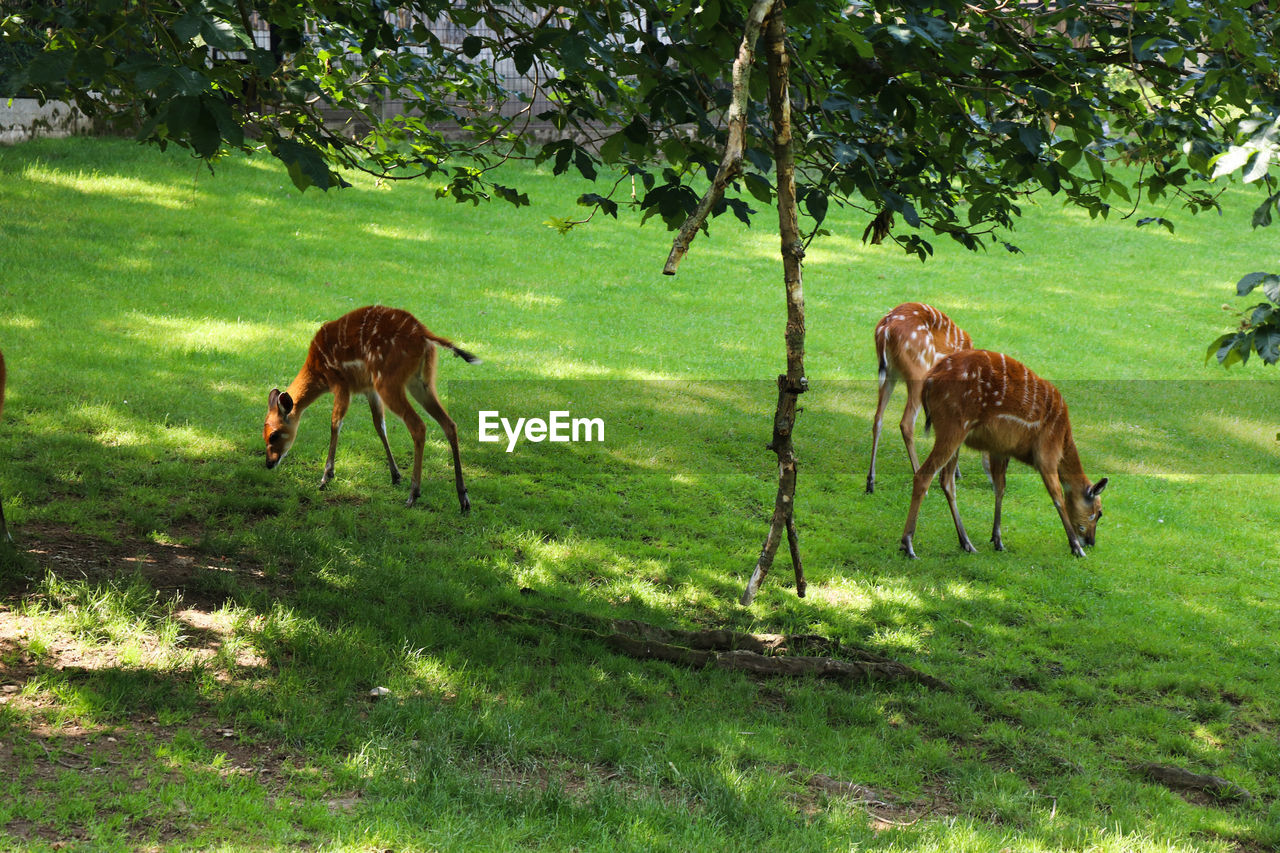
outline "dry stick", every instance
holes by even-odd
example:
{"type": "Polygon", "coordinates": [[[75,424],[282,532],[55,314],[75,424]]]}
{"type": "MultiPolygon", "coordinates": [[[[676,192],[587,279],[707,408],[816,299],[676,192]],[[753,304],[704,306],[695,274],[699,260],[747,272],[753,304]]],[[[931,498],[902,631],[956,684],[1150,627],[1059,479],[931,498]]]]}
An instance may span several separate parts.
{"type": "Polygon", "coordinates": [[[765,19],[777,0],[756,0],[748,14],[743,39],[732,68],[732,98],[728,113],[728,136],[720,167],[711,185],[695,210],[686,220],[677,233],[663,271],[664,275],[675,275],[678,266],[698,231],[703,227],[712,207],[721,199],[728,183],[742,173],[742,163],[748,106],[748,87],[755,46],[765,19]]]}

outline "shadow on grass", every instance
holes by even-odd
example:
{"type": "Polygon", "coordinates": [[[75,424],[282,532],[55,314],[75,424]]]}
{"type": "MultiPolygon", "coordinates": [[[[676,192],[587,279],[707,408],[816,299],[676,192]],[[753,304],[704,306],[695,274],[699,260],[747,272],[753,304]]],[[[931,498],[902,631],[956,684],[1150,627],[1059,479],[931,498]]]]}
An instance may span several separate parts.
{"type": "MultiPolygon", "coordinates": [[[[912,688],[881,689],[919,728],[914,738],[894,743],[912,769],[892,781],[911,791],[956,768],[910,759],[946,743],[983,742],[982,716],[1068,729],[1079,707],[1100,710],[1119,695],[1177,691],[1172,708],[1214,689],[1250,702],[1261,688],[1236,679],[1189,679],[1170,657],[1213,663],[1203,637],[1238,634],[1240,620],[1267,620],[1265,601],[1234,601],[1231,613],[1207,601],[1115,604],[1131,596],[1135,579],[1100,546],[1088,562],[1070,559],[1037,479],[1023,477],[1010,489],[1018,542],[1006,555],[956,556],[940,494],[929,501],[932,558],[906,564],[894,551],[906,470],[888,475],[882,494],[861,495],[861,453],[874,394],[869,382],[812,391],[801,418],[801,520],[812,593],[796,600],[784,554],[752,610],[733,604],[759,547],[775,485],[767,442],[772,383],[454,381],[446,383],[446,401],[464,434],[463,458],[475,510],[468,518],[456,514],[444,442],[431,436],[420,507],[402,509],[403,487],[389,487],[380,449],[362,411],[354,412],[339,452],[339,478],[323,493],[313,486],[327,446],[326,417],[313,412],[290,460],[276,473],[262,470],[253,430],[210,458],[142,444],[104,447],[99,433],[61,433],[54,446],[82,472],[83,492],[61,494],[59,502],[86,503],[87,526],[106,529],[120,542],[80,566],[36,559],[42,568],[99,583],[131,571],[212,606],[220,594],[253,616],[244,632],[269,661],[270,671],[200,697],[169,675],[110,667],[62,681],[85,716],[110,719],[157,711],[180,716],[192,702],[259,734],[310,751],[356,755],[395,732],[416,743],[435,742],[438,752],[362,763],[359,784],[386,790],[410,770],[414,779],[398,796],[435,797],[412,762],[470,755],[495,768],[566,759],[612,768],[739,820],[757,804],[761,791],[724,767],[782,767],[793,761],[836,777],[849,769],[824,754],[842,737],[883,737],[891,710],[838,711],[849,691],[801,682],[772,688],[734,676],[625,660],[571,627],[576,616],[638,619],[662,626],[821,631],[834,639],[873,646],[962,687],[959,700],[928,698],[912,688]],[[511,421],[564,411],[605,422],[604,442],[476,442],[479,411],[492,407],[511,421]],[[155,554],[175,539],[200,559],[183,580],[154,572],[155,554]],[[789,745],[794,727],[812,731],[816,713],[828,729],[799,751],[789,745]],[[398,704],[370,711],[364,693],[388,684],[398,704]],[[1076,704],[1046,710],[1017,696],[1048,693],[1076,704]],[[1133,622],[1146,610],[1185,633],[1133,622]],[[494,616],[533,611],[547,618],[517,624],[494,616]],[[696,733],[673,721],[691,715],[700,720],[696,733]],[[1128,624],[1128,636],[1092,636],[1128,624]],[[1114,669],[1088,672],[1110,654],[1114,669]],[[218,573],[222,563],[241,564],[240,572],[218,573]]],[[[1071,393],[1080,434],[1093,410],[1108,412],[1119,436],[1081,441],[1084,459],[1134,460],[1130,478],[1201,477],[1206,459],[1171,435],[1202,434],[1203,414],[1177,406],[1150,424],[1132,386],[1090,402],[1083,388],[1071,393]],[[1164,442],[1166,471],[1139,473],[1152,434],[1164,442]]],[[[1029,777],[1048,772],[1071,751],[1039,742],[1000,754],[1029,777]]],[[[1159,745],[1212,764],[1216,750],[1192,742],[1192,726],[1159,745]]],[[[1251,437],[1218,437],[1220,458],[1256,458],[1251,437]]],[[[972,464],[963,491],[971,505],[989,504],[990,496],[972,464]]],[[[1076,733],[1091,754],[1115,749],[1104,732],[1076,733]]],[[[777,833],[776,825],[748,821],[728,836],[777,833]]],[[[24,548],[41,551],[41,524],[26,530],[24,548]]],[[[408,445],[400,428],[391,438],[403,465],[408,445]]],[[[905,467],[900,448],[882,462],[882,470],[905,467]]],[[[987,509],[970,509],[974,527],[987,509]]]]}
{"type": "MultiPolygon", "coordinates": [[[[646,309],[651,337],[617,329],[622,294],[535,293],[527,286],[486,285],[485,293],[517,312],[538,312],[539,324],[494,321],[488,343],[518,350],[520,363],[489,362],[498,380],[475,380],[451,359],[441,369],[447,404],[460,426],[474,514],[458,516],[444,442],[431,428],[420,506],[404,511],[362,407],[353,407],[338,455],[338,478],[325,493],[315,490],[327,443],[327,404],[308,415],[296,449],[279,472],[262,470],[260,424],[266,390],[293,375],[316,323],[366,301],[447,305],[440,286],[399,285],[410,258],[436,239],[411,223],[360,229],[376,268],[352,271],[337,248],[353,216],[387,216],[344,201],[300,202],[289,188],[273,197],[269,181],[224,182],[216,203],[147,175],[101,211],[68,171],[26,220],[2,223],[6,240],[73,256],[53,281],[27,257],[24,300],[1,327],[22,345],[11,353],[12,399],[0,432],[13,450],[3,470],[16,536],[34,554],[15,561],[9,590],[46,570],[96,586],[139,571],[152,585],[212,608],[227,600],[247,614],[244,629],[271,667],[202,693],[188,673],[114,667],[59,677],[68,707],[102,718],[208,710],[256,739],[351,759],[345,779],[411,805],[379,815],[408,834],[450,793],[472,820],[556,822],[556,797],[518,796],[510,809],[484,783],[515,768],[583,762],[656,795],[638,820],[651,837],[687,841],[660,803],[699,804],[716,832],[749,848],[785,834],[794,817],[776,785],[786,764],[916,794],[943,777],[968,815],[996,815],[1050,845],[1062,839],[1036,792],[990,785],[967,764],[978,754],[1077,797],[1076,827],[1122,806],[1129,792],[1077,793],[1061,768],[1080,761],[1106,780],[1114,755],[1153,750],[1213,765],[1232,749],[1222,729],[1243,718],[1273,725],[1265,645],[1252,646],[1242,625],[1274,625],[1272,602],[1249,585],[1264,575],[1211,557],[1221,511],[1204,477],[1276,472],[1268,413],[1245,384],[1089,383],[1065,387],[1087,472],[1114,477],[1099,546],[1086,561],[1072,561],[1039,481],[1028,471],[1011,472],[1005,555],[958,555],[940,493],[930,495],[921,524],[922,560],[907,564],[895,551],[907,501],[907,466],[891,413],[882,445],[879,493],[863,496],[873,383],[813,383],[796,434],[801,463],[798,515],[812,593],[796,600],[784,552],[753,609],[735,603],[760,547],[775,490],[775,459],[766,451],[775,392],[772,382],[519,382],[511,374],[587,370],[600,347],[620,348],[646,369],[677,335],[750,361],[758,325],[726,315],[713,327],[692,307],[696,286],[678,294],[682,326],[646,309]],[[733,675],[634,662],[563,626],[582,614],[672,626],[819,632],[899,657],[961,687],[959,698],[932,697],[913,688],[851,690],[806,682],[764,685],[733,675]],[[515,420],[561,410],[606,422],[603,444],[477,443],[481,408],[515,420]],[[1156,526],[1184,488],[1205,505],[1203,528],[1156,526]],[[220,246],[200,246],[204,215],[233,217],[220,246]],[[296,240],[256,225],[306,208],[296,240]],[[532,610],[548,614],[543,625],[493,618],[532,610]],[[259,277],[248,301],[238,290],[237,267],[259,277]],[[130,281],[171,282],[166,292],[130,293],[130,281]],[[388,685],[396,701],[369,706],[366,691],[388,685]],[[447,769],[464,759],[479,765],[471,778],[447,769]]],[[[990,516],[990,495],[971,461],[962,507],[975,533],[990,516]]],[[[476,268],[473,281],[507,281],[511,247],[500,245],[502,263],[476,268]]],[[[1106,344],[1112,357],[1145,355],[1149,342],[1118,336],[1106,344]]],[[[402,466],[409,455],[404,428],[392,421],[391,439],[402,466]]],[[[816,818],[856,841],[837,816],[816,818]]],[[[76,166],[111,171],[109,156],[76,166]]],[[[458,252],[450,242],[418,266],[458,252]]],[[[29,641],[4,653],[40,656],[29,641]]],[[[1241,765],[1261,777],[1267,758],[1241,765]]]]}

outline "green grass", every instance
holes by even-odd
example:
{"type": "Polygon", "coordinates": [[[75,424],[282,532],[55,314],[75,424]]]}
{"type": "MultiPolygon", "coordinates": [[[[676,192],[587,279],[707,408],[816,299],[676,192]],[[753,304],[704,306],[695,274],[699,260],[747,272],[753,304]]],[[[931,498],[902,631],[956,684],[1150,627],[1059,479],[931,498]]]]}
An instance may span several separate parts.
{"type": "MultiPolygon", "coordinates": [[[[0,492],[22,553],[1,554],[0,681],[19,687],[0,707],[0,846],[197,849],[627,849],[1255,851],[1280,845],[1280,683],[1274,372],[1204,365],[1206,344],[1234,319],[1233,280],[1270,262],[1274,234],[1249,230],[1250,197],[1230,190],[1224,216],[1179,217],[1175,233],[1089,219],[1043,198],[1012,235],[1025,254],[970,254],[944,243],[928,264],[857,241],[865,222],[850,216],[810,249],[805,268],[810,383],[795,437],[802,464],[797,509],[810,592],[798,600],[783,556],[750,609],[736,603],[764,536],[777,476],[768,442],[785,318],[775,235],[766,216],[752,230],[724,219],[696,242],[675,279],[660,275],[670,235],[627,219],[597,221],[562,238],[542,221],[572,212],[582,184],[522,168],[533,208],[438,203],[426,184],[300,194],[268,160],[225,160],[212,175],[196,162],[114,140],[67,140],[0,149],[0,341],[11,376],[0,440],[0,492]],[[876,495],[863,494],[875,396],[872,327],[887,308],[910,299],[941,306],[983,346],[1011,353],[1064,390],[1087,474],[1111,477],[1096,549],[1074,560],[1036,473],[1011,469],[1001,555],[984,546],[992,496],[970,454],[960,504],[980,554],[960,554],[941,494],[926,499],[911,563],[896,550],[909,496],[908,467],[892,413],[881,446],[876,495]],[[459,427],[473,513],[458,516],[443,436],[430,431],[420,505],[405,511],[363,406],[352,406],[329,489],[316,491],[327,447],[326,400],[307,415],[290,458],[275,472],[261,464],[266,391],[291,379],[318,324],[372,301],[404,307],[485,361],[442,360],[440,390],[459,427]],[[951,694],[904,686],[766,680],[625,658],[573,625],[620,616],[669,627],[811,632],[892,655],[954,685],[951,694]],[[529,418],[558,408],[606,420],[604,444],[480,444],[475,437],[481,408],[529,418]],[[1254,793],[1251,803],[1190,801],[1134,774],[1143,760],[1224,776],[1254,793]],[[888,811],[805,786],[812,773],[876,788],[910,804],[888,811]]],[[[402,467],[412,459],[405,427],[393,418],[388,433],[402,467]]]]}

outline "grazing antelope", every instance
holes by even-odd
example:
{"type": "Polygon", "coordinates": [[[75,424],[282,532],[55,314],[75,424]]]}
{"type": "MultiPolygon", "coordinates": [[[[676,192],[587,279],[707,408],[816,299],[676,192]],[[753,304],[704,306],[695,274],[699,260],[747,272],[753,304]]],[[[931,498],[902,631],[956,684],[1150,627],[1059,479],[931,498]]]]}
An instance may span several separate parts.
{"type": "MultiPolygon", "coordinates": [[[[2,353],[0,353],[0,414],[2,414],[4,402],[4,393],[6,381],[6,372],[4,359],[2,353]]],[[[7,541],[12,542],[12,538],[8,531],[3,512],[2,501],[0,501],[0,535],[7,541]]]]}
{"type": "Polygon", "coordinates": [[[879,396],[873,424],[873,442],[866,491],[873,494],[875,481],[875,463],[884,412],[898,380],[904,380],[907,387],[907,400],[900,426],[913,471],[918,470],[919,463],[914,444],[914,425],[921,403],[921,387],[927,373],[940,358],[957,351],[972,349],[971,336],[955,324],[946,314],[926,304],[911,302],[897,306],[882,318],[875,328],[875,342],[879,369],[878,374],[879,396]]]}
{"type": "Polygon", "coordinates": [[[339,432],[353,392],[367,396],[375,428],[386,452],[393,484],[399,483],[401,477],[386,436],[384,405],[403,420],[413,439],[415,454],[410,494],[405,506],[412,506],[420,494],[421,473],[426,427],[406,395],[411,394],[441,426],[452,449],[457,493],[463,514],[471,509],[462,474],[456,426],[440,402],[435,386],[438,357],[436,343],[448,349],[471,364],[480,359],[444,338],[432,333],[407,311],[379,306],[362,307],[322,326],[312,340],[305,363],[286,391],[271,390],[264,430],[267,468],[273,468],[284,458],[296,438],[299,420],[305,408],[325,393],[334,393],[329,453],[320,484],[322,490],[334,476],[334,463],[339,432]]]}
{"type": "Polygon", "coordinates": [[[1001,535],[1001,507],[1009,458],[1014,458],[1037,469],[1061,519],[1073,554],[1084,557],[1083,545],[1094,545],[1097,523],[1102,514],[1100,494],[1108,482],[1106,477],[1094,484],[1084,474],[1072,434],[1066,405],[1057,388],[1005,354],[981,350],[970,350],[949,355],[938,362],[923,382],[922,400],[926,415],[926,430],[931,423],[935,431],[935,444],[914,478],[911,502],[900,548],[914,559],[912,544],[920,505],[935,474],[941,470],[940,482],[950,508],[962,549],[976,551],[965,531],[956,505],[954,477],[957,451],[962,443],[987,452],[995,497],[992,540],[996,550],[1004,550],[1001,535]]]}

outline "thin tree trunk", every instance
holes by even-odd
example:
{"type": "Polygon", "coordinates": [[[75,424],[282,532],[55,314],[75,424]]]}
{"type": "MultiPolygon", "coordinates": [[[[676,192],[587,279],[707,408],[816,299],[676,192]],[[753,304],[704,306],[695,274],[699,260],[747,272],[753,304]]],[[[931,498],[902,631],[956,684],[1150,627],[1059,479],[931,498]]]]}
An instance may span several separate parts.
{"type": "Polygon", "coordinates": [[[765,29],[765,48],[768,65],[769,105],[774,134],[774,156],[776,168],[780,239],[787,307],[787,320],[785,333],[787,373],[778,377],[779,394],[770,449],[777,453],[779,465],[779,484],[770,528],[756,566],[741,599],[743,605],[750,604],[772,565],[783,535],[787,537],[795,574],[797,595],[804,597],[806,589],[794,517],[794,505],[798,467],[792,439],[797,411],[798,396],[807,389],[803,360],[805,330],[802,273],[803,248],[798,224],[789,94],[789,60],[785,45],[786,30],[782,2],[777,2],[767,21],[765,29]]]}
{"type": "Polygon", "coordinates": [[[676,235],[663,274],[674,275],[693,238],[704,225],[711,208],[722,197],[726,185],[741,172],[748,103],[748,88],[755,44],[763,27],[768,71],[770,117],[773,125],[781,249],[787,305],[786,342],[787,372],[778,377],[779,394],[770,449],[777,454],[779,462],[779,485],[768,536],[741,602],[749,605],[772,564],[783,536],[787,538],[796,578],[797,595],[804,596],[806,589],[794,516],[797,464],[791,437],[796,419],[798,395],[808,388],[803,365],[805,328],[801,262],[804,254],[798,223],[789,96],[789,60],[785,44],[786,31],[782,0],[755,0],[748,14],[743,39],[733,66],[733,88],[726,145],[720,167],[708,191],[676,235]]]}

